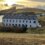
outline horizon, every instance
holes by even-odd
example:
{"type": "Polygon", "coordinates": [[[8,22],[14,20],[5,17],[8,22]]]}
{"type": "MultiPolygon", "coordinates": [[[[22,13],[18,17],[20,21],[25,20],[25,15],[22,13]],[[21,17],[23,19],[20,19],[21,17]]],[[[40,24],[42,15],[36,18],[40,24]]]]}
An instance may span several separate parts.
{"type": "Polygon", "coordinates": [[[3,1],[0,0],[0,2],[2,2],[8,4],[9,6],[15,4],[24,5],[26,7],[36,7],[41,6],[45,6],[45,1],[43,0],[44,1],[38,0],[1,0],[3,1]]]}

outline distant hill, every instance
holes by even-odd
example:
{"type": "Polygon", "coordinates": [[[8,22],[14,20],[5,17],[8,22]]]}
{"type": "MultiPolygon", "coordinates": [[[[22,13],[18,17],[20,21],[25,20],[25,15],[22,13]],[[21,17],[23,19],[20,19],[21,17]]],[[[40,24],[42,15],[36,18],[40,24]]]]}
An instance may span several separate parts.
{"type": "Polygon", "coordinates": [[[17,12],[30,12],[41,13],[45,13],[45,10],[34,8],[25,8],[21,9],[17,9],[17,12]]]}

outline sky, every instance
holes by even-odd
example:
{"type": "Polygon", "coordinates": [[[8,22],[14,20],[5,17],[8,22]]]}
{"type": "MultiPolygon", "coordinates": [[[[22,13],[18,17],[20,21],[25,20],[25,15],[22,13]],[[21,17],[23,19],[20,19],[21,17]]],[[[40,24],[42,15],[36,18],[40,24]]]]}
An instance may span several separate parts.
{"type": "Polygon", "coordinates": [[[41,6],[45,6],[45,0],[6,0],[4,1],[10,5],[14,3],[16,4],[23,5],[29,7],[34,7],[41,6]]]}

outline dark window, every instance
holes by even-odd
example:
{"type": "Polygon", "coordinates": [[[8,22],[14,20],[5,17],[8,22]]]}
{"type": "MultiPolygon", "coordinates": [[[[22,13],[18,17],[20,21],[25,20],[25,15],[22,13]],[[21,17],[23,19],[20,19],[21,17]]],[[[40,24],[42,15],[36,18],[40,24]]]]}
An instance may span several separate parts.
{"type": "Polygon", "coordinates": [[[10,21],[11,23],[11,20],[10,21]]]}
{"type": "Polygon", "coordinates": [[[8,23],[8,20],[7,21],[8,23]]]}
{"type": "Polygon", "coordinates": [[[14,26],[14,24],[11,25],[14,26]]]}
{"type": "Polygon", "coordinates": [[[14,25],[17,26],[17,24],[14,25]]]}
{"type": "Polygon", "coordinates": [[[41,15],[40,15],[41,17],[43,16],[41,15]]]}
{"type": "Polygon", "coordinates": [[[28,22],[27,20],[26,23],[28,22]]]}
{"type": "Polygon", "coordinates": [[[13,21],[14,23],[14,20],[13,21]]]}
{"type": "Polygon", "coordinates": [[[31,25],[30,26],[31,28],[31,25]]]}
{"type": "Polygon", "coordinates": [[[23,22],[24,24],[24,19],[23,22]]]}
{"type": "Polygon", "coordinates": [[[22,27],[24,27],[24,24],[22,24],[22,27]]]}
{"type": "Polygon", "coordinates": [[[20,23],[19,26],[20,28],[20,23]]]}
{"type": "Polygon", "coordinates": [[[26,26],[27,28],[27,25],[26,26]]]}
{"type": "Polygon", "coordinates": [[[30,22],[31,24],[31,21],[30,22]]]}
{"type": "Polygon", "coordinates": [[[36,23],[36,21],[33,22],[36,23]]]}

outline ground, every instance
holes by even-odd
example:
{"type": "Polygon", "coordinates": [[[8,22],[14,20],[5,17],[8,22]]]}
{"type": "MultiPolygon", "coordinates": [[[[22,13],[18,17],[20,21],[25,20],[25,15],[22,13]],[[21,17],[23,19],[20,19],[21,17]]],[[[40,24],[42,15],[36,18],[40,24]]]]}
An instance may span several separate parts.
{"type": "Polygon", "coordinates": [[[0,45],[45,45],[45,34],[36,34],[24,33],[0,33],[0,45]]]}

